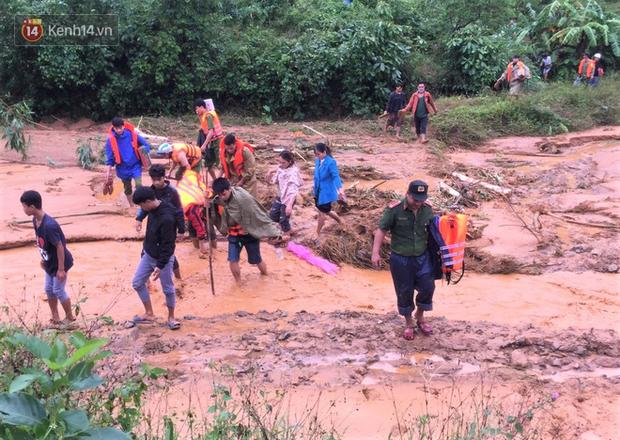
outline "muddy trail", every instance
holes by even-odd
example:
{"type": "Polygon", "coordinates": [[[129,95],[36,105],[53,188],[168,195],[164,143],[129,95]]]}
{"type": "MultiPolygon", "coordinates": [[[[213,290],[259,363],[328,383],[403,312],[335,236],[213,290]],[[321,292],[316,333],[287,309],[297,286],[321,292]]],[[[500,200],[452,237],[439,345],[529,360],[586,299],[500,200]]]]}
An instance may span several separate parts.
{"type": "MultiPolygon", "coordinates": [[[[293,148],[306,181],[292,217],[297,240],[341,266],[337,275],[328,275],[288,253],[266,245],[261,248],[270,276],[262,277],[242,259],[242,284],[237,286],[228,272],[225,243],[221,238],[214,256],[216,296],[210,294],[208,268],[189,242],[180,239],[176,250],[183,276],[177,310],[183,328],[173,334],[162,323],[126,329],[124,323],[143,310],[130,284],[140,253],[142,235],[134,229],[135,210],[128,207],[118,180],[112,195],[102,196],[102,168],[89,171],[76,167],[75,148],[84,141],[99,149],[106,127],[85,120],[74,123],[58,121],[46,128],[30,130],[33,143],[30,159],[23,164],[13,153],[0,152],[0,206],[0,301],[8,307],[1,319],[27,325],[48,320],[31,221],[25,217],[17,200],[24,189],[38,189],[44,196],[44,209],[60,221],[77,264],[69,273],[68,291],[81,310],[78,328],[93,335],[109,337],[114,372],[142,362],[167,368],[169,413],[184,406],[189,392],[208,397],[215,384],[248,381],[263,390],[286,390],[292,410],[303,412],[306,403],[320,397],[325,403],[321,416],[351,439],[407,438],[400,409],[420,413],[431,392],[431,413],[440,420],[442,406],[456,387],[466,396],[484,380],[495,385],[490,398],[510,407],[521,406],[526,395],[547,401],[553,392],[561,395],[535,417],[541,422],[542,439],[615,440],[620,429],[620,307],[618,274],[620,199],[620,127],[606,127],[549,138],[502,138],[470,150],[447,148],[432,141],[426,145],[377,133],[356,123],[311,122],[324,137],[296,123],[230,127],[257,146],[260,200],[267,206],[275,192],[265,179],[280,148],[293,148]],[[470,216],[465,279],[455,286],[437,283],[433,312],[428,315],[435,335],[402,340],[402,319],[395,314],[395,299],[389,271],[368,270],[372,235],[384,206],[402,195],[411,179],[420,177],[430,183],[430,202],[437,211],[461,210],[470,216]],[[321,241],[315,236],[316,216],[311,194],[314,142],[329,140],[342,173],[349,202],[339,210],[345,225],[328,223],[321,241]],[[230,368],[232,377],[213,366],[230,368]]],[[[192,140],[194,128],[192,124],[149,124],[145,128],[178,140],[192,140]]],[[[162,318],[166,312],[158,285],[151,292],[156,314],[162,318]]],[[[152,402],[162,398],[154,390],[152,402]]]]}

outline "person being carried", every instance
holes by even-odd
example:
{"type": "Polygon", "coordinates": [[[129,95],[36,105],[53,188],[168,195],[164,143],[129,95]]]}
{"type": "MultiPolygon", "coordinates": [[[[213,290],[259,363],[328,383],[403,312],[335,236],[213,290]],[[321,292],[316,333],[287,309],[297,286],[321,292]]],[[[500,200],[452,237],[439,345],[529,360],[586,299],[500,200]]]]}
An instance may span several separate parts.
{"type": "Polygon", "coordinates": [[[60,302],[65,314],[64,323],[69,323],[75,320],[72,310],[70,297],[66,291],[67,273],[73,265],[73,258],[66,245],[66,240],[63,232],[57,221],[42,210],[42,196],[36,191],[30,190],[25,192],[19,197],[25,214],[31,216],[35,233],[36,242],[41,258],[41,266],[45,272],[45,280],[44,287],[52,317],[50,321],[54,326],[63,323],[59,317],[58,303],[60,302]]]}
{"type": "Polygon", "coordinates": [[[495,83],[494,88],[499,89],[502,81],[507,81],[509,88],[509,96],[513,96],[517,97],[525,90],[525,81],[531,78],[530,70],[520,59],[520,55],[513,55],[512,59],[505,70],[495,83]]]}
{"type": "Polygon", "coordinates": [[[157,199],[154,189],[150,187],[139,186],[133,194],[133,202],[148,213],[147,226],[143,246],[143,253],[132,281],[132,287],[138,294],[145,310],[145,316],[135,316],[130,324],[152,323],[155,317],[147,285],[150,276],[153,281],[160,279],[162,290],[165,296],[168,313],[167,323],[168,329],[175,330],[180,328],[180,324],[175,318],[176,293],[173,278],[174,255],[177,226],[177,209],[167,202],[157,199]]]}
{"type": "Polygon", "coordinates": [[[256,165],[253,147],[248,143],[236,138],[232,133],[225,136],[220,143],[220,159],[222,170],[219,177],[224,177],[230,181],[233,186],[241,187],[250,193],[253,197],[257,197],[257,188],[256,165]]]}
{"type": "MultiPolygon", "coordinates": [[[[169,181],[165,179],[165,175],[166,171],[164,165],[156,164],[149,168],[149,173],[152,183],[151,187],[155,193],[157,199],[165,201],[175,207],[176,212],[177,230],[178,234],[183,235],[185,232],[185,226],[184,213],[179,194],[175,188],[171,186],[169,181]]],[[[136,217],[136,231],[141,233],[143,220],[147,217],[148,213],[140,208],[136,217]]],[[[181,280],[180,266],[177,258],[175,258],[173,267],[174,277],[181,280]]]]}
{"type": "Polygon", "coordinates": [[[377,268],[380,264],[380,249],[387,233],[391,233],[390,269],[397,297],[398,313],[405,317],[406,327],[402,337],[408,340],[414,339],[414,318],[412,314],[416,306],[415,320],[420,331],[427,336],[434,330],[424,318],[424,313],[432,310],[432,303],[436,280],[442,277],[441,257],[429,249],[432,248],[438,251],[444,244],[435,222],[432,208],[425,203],[428,195],[428,184],[417,179],[409,184],[406,196],[403,200],[395,202],[385,209],[379,223],[379,228],[375,231],[372,252],[372,263],[377,268]],[[414,289],[418,292],[414,304],[414,289]]]}
{"type": "Polygon", "coordinates": [[[399,112],[405,107],[405,96],[403,92],[403,88],[400,84],[396,86],[394,91],[390,93],[388,99],[383,116],[387,116],[386,122],[384,128],[384,133],[387,133],[388,127],[394,127],[397,138],[400,138],[400,132],[402,124],[402,117],[399,112]]]}
{"type": "Polygon", "coordinates": [[[208,231],[212,249],[217,248],[215,229],[211,224],[209,232],[205,223],[206,216],[207,200],[211,198],[211,192],[196,172],[190,170],[185,173],[182,179],[178,182],[177,189],[179,193],[184,214],[188,221],[188,227],[190,235],[193,240],[194,246],[200,250],[200,258],[208,258],[207,236],[208,231]]]}
{"type": "Polygon", "coordinates": [[[189,169],[196,171],[200,176],[202,169],[202,153],[199,147],[190,144],[182,143],[172,143],[174,144],[164,143],[158,146],[157,152],[159,156],[170,159],[172,162],[170,173],[176,168],[178,168],[175,174],[175,178],[177,181],[181,179],[185,171],[189,169]]]}
{"type": "Polygon", "coordinates": [[[213,190],[216,195],[213,201],[213,223],[223,235],[228,235],[228,259],[231,272],[237,282],[241,282],[241,273],[239,264],[241,249],[245,248],[248,256],[248,260],[251,265],[256,265],[262,275],[267,275],[267,267],[260,254],[260,239],[281,239],[281,233],[279,226],[271,220],[266,211],[254,197],[246,190],[237,186],[232,186],[226,178],[220,177],[213,182],[213,190]]]}
{"type": "Polygon", "coordinates": [[[150,151],[150,145],[137,131],[131,124],[126,123],[122,118],[117,116],[113,118],[105,146],[107,167],[105,176],[106,182],[111,182],[111,173],[113,168],[115,168],[117,177],[121,179],[124,187],[124,193],[130,206],[133,206],[132,197],[132,178],[135,183],[135,187],[141,185],[141,179],[143,163],[142,159],[149,156],[144,151],[150,151]]]}
{"type": "Polygon", "coordinates": [[[219,158],[218,151],[219,140],[223,137],[223,130],[218,115],[215,110],[213,102],[211,99],[202,100],[197,98],[194,102],[195,111],[199,118],[200,126],[197,140],[197,144],[201,151],[204,158],[205,166],[212,179],[216,178],[215,168],[217,167],[219,158]]]}
{"type": "Polygon", "coordinates": [[[411,111],[413,115],[412,125],[414,126],[416,134],[421,143],[427,143],[428,141],[426,135],[428,124],[429,114],[438,112],[431,94],[425,89],[425,83],[419,83],[418,86],[417,91],[413,93],[407,105],[403,110],[403,112],[411,111]]]}
{"type": "Polygon", "coordinates": [[[336,213],[332,211],[332,204],[338,200],[346,201],[343,185],[339,175],[338,167],[336,162],[333,158],[329,147],[323,143],[318,143],[314,146],[315,158],[315,162],[313,192],[315,200],[315,205],[319,212],[317,227],[317,240],[320,239],[320,235],[328,215],[337,222],[342,224],[342,221],[336,213]]]}
{"type": "Polygon", "coordinates": [[[282,151],[277,159],[278,165],[276,169],[270,172],[269,177],[272,184],[277,184],[278,190],[278,194],[272,203],[271,209],[269,214],[272,220],[279,223],[283,233],[290,233],[291,229],[290,220],[295,202],[301,186],[302,186],[302,179],[298,168],[295,163],[293,154],[289,151],[282,151]]]}

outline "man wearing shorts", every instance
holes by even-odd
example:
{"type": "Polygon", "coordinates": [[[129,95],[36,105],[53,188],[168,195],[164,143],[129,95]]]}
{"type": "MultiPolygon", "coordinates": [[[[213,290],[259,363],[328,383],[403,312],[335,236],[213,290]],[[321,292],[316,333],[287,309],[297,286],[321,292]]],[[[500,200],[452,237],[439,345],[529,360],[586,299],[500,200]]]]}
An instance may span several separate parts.
{"type": "Polygon", "coordinates": [[[111,173],[113,168],[115,168],[117,177],[123,181],[124,193],[130,206],[133,206],[132,195],[132,178],[136,187],[141,185],[142,164],[141,151],[150,151],[150,146],[146,140],[136,132],[136,130],[130,124],[126,124],[123,119],[119,117],[115,117],[112,121],[112,126],[108,134],[108,138],[105,145],[107,170],[106,171],[106,181],[111,179],[111,173]]]}
{"type": "Polygon", "coordinates": [[[273,222],[266,211],[247,191],[240,187],[232,187],[226,178],[218,178],[213,183],[213,190],[216,195],[214,202],[216,208],[212,210],[214,217],[214,223],[221,233],[228,236],[228,258],[230,270],[237,282],[241,282],[241,273],[239,264],[241,251],[244,247],[248,257],[248,262],[252,265],[256,265],[262,275],[267,275],[267,267],[260,254],[260,239],[282,236],[278,224],[273,222]]]}

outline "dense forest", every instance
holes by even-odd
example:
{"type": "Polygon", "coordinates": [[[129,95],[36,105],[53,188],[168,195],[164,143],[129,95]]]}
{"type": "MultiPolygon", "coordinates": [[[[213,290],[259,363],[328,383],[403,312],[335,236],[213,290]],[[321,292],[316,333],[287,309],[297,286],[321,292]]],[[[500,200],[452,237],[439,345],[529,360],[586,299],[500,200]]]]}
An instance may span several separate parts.
{"type": "Polygon", "coordinates": [[[5,40],[0,56],[0,95],[5,102],[27,101],[37,115],[84,115],[101,120],[116,114],[174,114],[190,112],[192,100],[197,96],[214,98],[219,110],[299,119],[324,116],[367,115],[380,111],[390,87],[401,81],[409,91],[413,82],[424,81],[436,95],[473,95],[488,90],[514,53],[522,54],[532,71],[534,83],[539,80],[538,66],[543,53],[549,53],[554,61],[551,81],[571,80],[582,52],[601,52],[608,72],[620,64],[618,7],[610,3],[580,0],[354,0],[350,2],[339,0],[4,0],[0,6],[0,29],[5,40]],[[99,47],[17,47],[13,45],[13,14],[115,13],[120,17],[119,45],[99,47]]]}

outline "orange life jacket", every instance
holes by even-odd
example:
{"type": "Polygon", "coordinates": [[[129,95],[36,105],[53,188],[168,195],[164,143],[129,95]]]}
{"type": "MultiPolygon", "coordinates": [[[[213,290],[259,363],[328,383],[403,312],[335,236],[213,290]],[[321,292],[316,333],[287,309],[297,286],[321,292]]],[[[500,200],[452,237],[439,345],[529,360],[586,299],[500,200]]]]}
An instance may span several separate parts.
{"type": "MultiPolygon", "coordinates": [[[[117,165],[121,164],[122,160],[119,149],[117,140],[114,131],[114,127],[111,125],[108,137],[110,144],[114,156],[115,164],[117,165]]],[[[133,149],[138,159],[142,160],[138,147],[138,135],[133,125],[125,121],[124,125],[124,129],[128,130],[131,133],[132,139],[131,141],[133,149]]]]}
{"type": "MultiPolygon", "coordinates": [[[[506,80],[509,84],[510,83],[512,75],[513,68],[513,64],[514,63],[510,62],[507,67],[506,72],[506,80]]],[[[523,62],[522,61],[518,61],[517,64],[517,68],[519,69],[523,69],[525,72],[525,66],[523,62]]]]}
{"type": "Polygon", "coordinates": [[[202,153],[199,147],[193,145],[189,145],[184,143],[175,143],[171,145],[173,149],[171,158],[175,163],[179,163],[179,159],[178,156],[181,151],[185,152],[188,161],[190,165],[190,168],[194,168],[200,161],[202,157],[202,153]]]}
{"type": "Polygon", "coordinates": [[[592,78],[596,64],[596,60],[594,59],[590,59],[586,67],[586,76],[588,79],[592,78]]]}
{"type": "Polygon", "coordinates": [[[187,170],[184,174],[182,178],[178,183],[176,188],[178,192],[183,210],[185,213],[193,205],[204,206],[208,195],[207,192],[207,188],[205,184],[198,173],[192,170],[187,170]]]}
{"type": "MultiPolygon", "coordinates": [[[[246,233],[240,225],[236,224],[236,225],[229,226],[228,230],[228,234],[231,236],[235,236],[246,235],[246,233]]],[[[222,205],[218,205],[218,212],[221,217],[224,213],[224,208],[222,205]]]]}
{"type": "Polygon", "coordinates": [[[203,113],[200,117],[200,124],[203,131],[206,135],[209,130],[207,118],[211,115],[213,122],[213,135],[212,139],[217,139],[223,136],[223,130],[220,122],[219,117],[215,111],[209,111],[203,113]]]}
{"type": "Polygon", "coordinates": [[[441,251],[447,251],[447,253],[442,253],[443,264],[442,269],[444,273],[461,270],[464,264],[465,244],[467,229],[467,216],[464,214],[449,213],[440,217],[438,227],[441,235],[446,245],[441,247],[441,251]]]}
{"type": "MultiPolygon", "coordinates": [[[[417,91],[415,91],[410,100],[412,114],[414,114],[415,115],[417,108],[419,97],[419,95],[417,91]]],[[[427,91],[425,91],[424,94],[424,100],[427,111],[427,112],[431,113],[430,112],[429,108],[435,110],[434,105],[431,106],[432,98],[431,94],[427,91]]]]}
{"type": "MultiPolygon", "coordinates": [[[[578,68],[577,74],[581,76],[583,73],[584,66],[586,62],[587,61],[583,58],[582,58],[579,63],[578,68]]],[[[589,63],[589,60],[588,61],[589,63]]]]}
{"type": "MultiPolygon", "coordinates": [[[[237,176],[242,176],[244,171],[243,150],[247,147],[252,154],[254,151],[253,147],[249,143],[241,141],[238,139],[236,139],[235,144],[235,151],[233,161],[233,165],[237,176]]],[[[223,138],[220,142],[220,162],[224,171],[226,178],[230,179],[230,171],[227,164],[226,160],[226,156],[224,140],[223,138]]]]}

